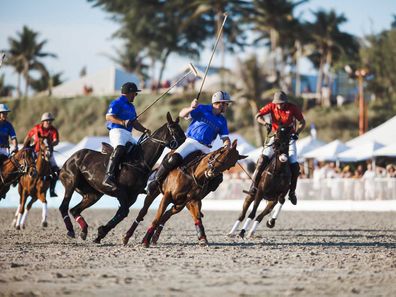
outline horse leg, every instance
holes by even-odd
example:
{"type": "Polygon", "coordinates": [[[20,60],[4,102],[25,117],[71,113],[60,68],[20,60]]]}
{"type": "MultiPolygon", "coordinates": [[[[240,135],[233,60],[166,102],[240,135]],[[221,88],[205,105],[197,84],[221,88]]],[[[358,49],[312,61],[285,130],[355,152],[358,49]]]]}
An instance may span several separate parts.
{"type": "Polygon", "coordinates": [[[42,219],[41,224],[42,222],[42,227],[47,227],[48,225],[47,219],[48,215],[48,209],[46,197],[46,191],[39,191],[39,192],[36,199],[37,201],[37,197],[42,203],[42,219]]]}
{"type": "Polygon", "coordinates": [[[67,231],[67,236],[72,237],[70,238],[75,238],[75,234],[72,222],[71,221],[69,215],[69,206],[72,196],[73,193],[76,187],[72,186],[67,187],[65,184],[65,192],[64,197],[60,206],[59,209],[60,212],[64,221],[67,231]]]}
{"type": "Polygon", "coordinates": [[[191,214],[193,218],[195,225],[199,242],[200,245],[207,246],[208,244],[207,238],[206,236],[204,227],[202,223],[201,208],[201,201],[192,201],[186,205],[191,214]]]}
{"type": "Polygon", "coordinates": [[[262,212],[255,220],[253,225],[248,234],[248,237],[253,237],[258,225],[266,215],[272,211],[277,202],[278,201],[267,201],[267,204],[265,208],[262,212]]]}
{"type": "Polygon", "coordinates": [[[26,224],[28,213],[30,210],[33,204],[37,199],[38,198],[31,197],[31,198],[26,207],[21,220],[21,227],[24,228],[26,227],[26,224]]]}
{"type": "Polygon", "coordinates": [[[136,229],[139,224],[144,218],[147,213],[150,206],[157,196],[150,193],[149,192],[144,201],[144,204],[138,215],[136,219],[132,224],[128,231],[125,234],[123,238],[123,244],[126,246],[131,236],[132,237],[136,229]]]}
{"type": "Polygon", "coordinates": [[[163,196],[155,217],[151,225],[148,229],[142,241],[142,243],[145,247],[149,247],[151,239],[154,233],[159,224],[159,222],[167,207],[170,204],[171,200],[171,194],[167,191],[163,196]]]}
{"type": "Polygon", "coordinates": [[[84,240],[86,240],[88,232],[88,225],[84,218],[80,215],[82,211],[96,203],[102,195],[103,194],[93,193],[84,193],[82,201],[72,208],[70,211],[71,214],[79,225],[81,230],[80,235],[80,237],[84,240]]]}
{"type": "Polygon", "coordinates": [[[152,244],[156,244],[162,231],[165,224],[170,218],[170,217],[179,212],[184,208],[185,204],[184,202],[184,204],[176,205],[174,205],[171,209],[167,211],[162,215],[158,225],[152,238],[152,244]]]}
{"type": "Polygon", "coordinates": [[[133,199],[128,199],[128,197],[119,198],[120,206],[118,210],[114,216],[107,224],[103,226],[103,225],[98,228],[98,235],[96,239],[93,241],[96,243],[100,243],[101,239],[103,239],[108,233],[110,231],[114,228],[128,215],[130,206],[135,202],[137,198],[137,194],[136,194],[131,198],[133,199]]]}
{"type": "Polygon", "coordinates": [[[229,236],[233,236],[235,233],[240,224],[245,218],[245,216],[249,207],[254,200],[254,197],[251,195],[249,195],[245,198],[241,214],[240,215],[236,222],[234,224],[231,230],[228,235],[229,236]]]}
{"type": "Polygon", "coordinates": [[[268,220],[266,224],[268,228],[273,228],[275,225],[276,220],[279,215],[285,201],[283,198],[283,202],[282,204],[279,200],[279,203],[275,209],[271,217],[272,218],[268,220]]]}
{"type": "Polygon", "coordinates": [[[15,228],[18,230],[19,230],[25,226],[21,226],[23,213],[24,213],[26,201],[28,196],[27,191],[23,190],[21,190],[20,193],[20,202],[19,207],[17,213],[15,228]]]}
{"type": "Polygon", "coordinates": [[[248,229],[251,222],[254,218],[255,218],[258,207],[262,199],[258,198],[256,198],[261,196],[257,195],[255,200],[254,199],[254,203],[253,208],[243,226],[239,234],[239,236],[243,239],[245,234],[247,229],[248,229]]]}

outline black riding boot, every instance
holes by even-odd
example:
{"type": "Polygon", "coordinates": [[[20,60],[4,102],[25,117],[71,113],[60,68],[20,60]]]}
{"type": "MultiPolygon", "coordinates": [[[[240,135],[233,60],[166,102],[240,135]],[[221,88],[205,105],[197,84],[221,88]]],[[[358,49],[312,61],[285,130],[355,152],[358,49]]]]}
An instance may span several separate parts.
{"type": "Polygon", "coordinates": [[[50,196],[53,197],[58,197],[58,196],[55,191],[55,187],[58,179],[59,177],[59,168],[56,166],[55,166],[51,168],[52,172],[51,174],[50,185],[50,196]]]}
{"type": "Polygon", "coordinates": [[[113,151],[109,159],[109,160],[106,171],[105,177],[102,183],[104,185],[112,188],[112,190],[115,190],[117,186],[115,180],[115,171],[119,163],[119,162],[125,151],[125,147],[121,145],[118,145],[113,151]]]}
{"type": "Polygon", "coordinates": [[[298,177],[300,173],[300,168],[299,163],[292,163],[291,165],[290,163],[291,175],[291,180],[289,192],[289,199],[293,205],[296,205],[297,203],[297,198],[295,192],[297,184],[298,177]]]}
{"type": "Polygon", "coordinates": [[[242,191],[245,193],[252,196],[256,195],[258,184],[261,178],[261,176],[264,170],[267,166],[269,164],[270,160],[267,156],[263,155],[261,155],[258,160],[257,163],[255,171],[254,171],[252,179],[253,179],[252,183],[250,187],[249,191],[242,191]]]}
{"type": "Polygon", "coordinates": [[[156,176],[154,180],[148,185],[148,191],[149,193],[153,193],[160,187],[162,183],[165,179],[167,177],[168,173],[174,169],[182,163],[183,159],[181,155],[177,153],[173,153],[169,158],[164,160],[161,164],[156,174],[156,176]]]}

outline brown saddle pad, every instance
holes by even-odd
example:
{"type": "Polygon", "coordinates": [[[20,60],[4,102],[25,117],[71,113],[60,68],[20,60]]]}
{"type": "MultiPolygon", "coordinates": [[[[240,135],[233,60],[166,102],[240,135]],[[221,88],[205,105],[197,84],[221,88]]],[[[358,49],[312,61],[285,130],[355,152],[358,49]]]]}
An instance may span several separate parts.
{"type": "Polygon", "coordinates": [[[186,156],[183,161],[181,165],[182,168],[187,168],[193,165],[198,163],[201,158],[205,156],[205,154],[200,151],[195,151],[186,156]]]}

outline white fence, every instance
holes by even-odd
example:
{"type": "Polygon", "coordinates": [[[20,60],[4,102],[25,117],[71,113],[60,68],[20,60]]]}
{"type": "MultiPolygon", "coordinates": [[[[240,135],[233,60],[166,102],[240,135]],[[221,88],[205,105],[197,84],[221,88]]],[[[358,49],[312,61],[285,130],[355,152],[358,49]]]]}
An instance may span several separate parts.
{"type": "MultiPolygon", "coordinates": [[[[310,179],[299,179],[296,191],[297,196],[299,200],[354,200],[358,201],[369,200],[396,200],[396,178],[353,179],[336,178],[332,179],[324,179],[317,181],[310,179]]],[[[207,198],[224,200],[235,199],[243,199],[246,195],[241,190],[248,190],[250,185],[250,180],[234,179],[225,179],[216,191],[209,194],[207,198]]]]}

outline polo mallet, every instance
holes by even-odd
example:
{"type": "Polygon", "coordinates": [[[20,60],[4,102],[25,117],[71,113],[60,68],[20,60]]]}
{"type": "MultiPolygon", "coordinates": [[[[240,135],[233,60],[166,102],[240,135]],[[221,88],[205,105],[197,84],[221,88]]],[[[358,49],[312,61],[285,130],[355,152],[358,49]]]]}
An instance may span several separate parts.
{"type": "Polygon", "coordinates": [[[196,99],[199,100],[200,95],[204,85],[207,75],[209,69],[215,52],[219,41],[225,24],[226,20],[228,16],[227,13],[224,13],[224,19],[222,24],[219,30],[216,41],[213,48],[209,62],[206,68],[202,82],[197,96],[196,99]]]}
{"type": "Polygon", "coordinates": [[[141,112],[137,117],[138,118],[145,112],[150,108],[157,102],[167,94],[168,94],[170,90],[187,77],[188,75],[193,74],[195,78],[196,77],[202,77],[202,74],[196,69],[192,63],[189,63],[189,71],[179,79],[162,94],[152,103],[141,112]]]}

